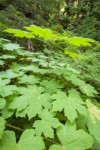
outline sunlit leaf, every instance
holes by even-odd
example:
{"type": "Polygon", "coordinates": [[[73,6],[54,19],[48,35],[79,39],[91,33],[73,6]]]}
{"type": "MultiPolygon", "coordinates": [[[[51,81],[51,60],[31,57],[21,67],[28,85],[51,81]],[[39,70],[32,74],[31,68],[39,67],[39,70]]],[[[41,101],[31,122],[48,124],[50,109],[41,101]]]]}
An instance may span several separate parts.
{"type": "Polygon", "coordinates": [[[0,119],[0,139],[2,139],[3,134],[5,127],[5,121],[1,116],[0,119]]]}
{"type": "Polygon", "coordinates": [[[49,150],[73,150],[73,148],[77,150],[83,150],[91,148],[93,143],[93,140],[91,136],[85,132],[83,131],[85,130],[76,130],[74,126],[75,125],[70,125],[66,124],[65,126],[60,127],[57,131],[57,135],[61,143],[62,144],[55,144],[51,146],[49,150]]]}
{"type": "Polygon", "coordinates": [[[6,50],[8,50],[12,51],[17,50],[21,48],[18,44],[14,43],[8,43],[4,45],[3,44],[3,48],[6,50]]]}
{"type": "Polygon", "coordinates": [[[57,118],[54,118],[54,114],[49,111],[45,110],[43,110],[41,114],[38,116],[42,119],[40,120],[35,121],[35,124],[34,122],[33,127],[37,128],[35,129],[36,131],[36,135],[37,135],[41,136],[42,134],[42,132],[47,139],[47,137],[54,138],[54,132],[53,128],[57,128],[57,127],[61,126],[61,125],[57,118]]]}
{"type": "Polygon", "coordinates": [[[3,137],[0,141],[0,150],[20,150],[18,149],[23,150],[43,150],[45,149],[45,145],[41,137],[35,136],[34,134],[34,130],[30,129],[29,130],[25,130],[21,136],[21,137],[18,143],[16,143],[15,133],[12,131],[5,131],[3,137]]]}
{"type": "Polygon", "coordinates": [[[67,118],[71,121],[69,122],[74,122],[77,117],[78,119],[78,114],[77,112],[84,114],[85,113],[85,109],[83,105],[84,103],[81,98],[79,94],[76,90],[72,89],[69,91],[69,95],[68,96],[63,92],[57,92],[57,94],[55,94],[51,97],[55,100],[52,104],[53,104],[53,111],[58,111],[62,112],[60,111],[64,110],[64,113],[66,117],[69,117],[67,118]]]}

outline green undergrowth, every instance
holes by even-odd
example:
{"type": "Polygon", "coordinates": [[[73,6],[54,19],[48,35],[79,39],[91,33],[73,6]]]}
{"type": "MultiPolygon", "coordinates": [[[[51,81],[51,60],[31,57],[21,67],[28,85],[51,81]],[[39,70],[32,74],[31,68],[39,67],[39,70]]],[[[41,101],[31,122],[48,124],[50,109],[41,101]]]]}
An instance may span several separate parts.
{"type": "MultiPolygon", "coordinates": [[[[80,52],[80,58],[83,58],[81,59],[73,59],[75,60],[68,58],[67,59],[68,63],[76,69],[79,70],[79,71],[86,82],[88,82],[94,86],[98,91],[99,93],[100,89],[100,64],[99,62],[100,58],[100,54],[99,50],[100,48],[100,44],[96,44],[98,45],[93,46],[83,49],[81,47],[80,52]]],[[[99,101],[99,98],[98,99],[99,101]]]]}
{"type": "MultiPolygon", "coordinates": [[[[0,39],[0,99],[0,150],[47,150],[73,150],[73,148],[76,150],[81,150],[90,149],[97,150],[100,146],[100,133],[99,135],[100,127],[100,110],[94,102],[98,93],[94,87],[87,83],[82,79],[80,74],[77,70],[73,68],[66,62],[66,58],[63,54],[61,55],[58,54],[50,56],[46,53],[38,52],[35,53],[23,50],[21,46],[15,43],[12,43],[8,40],[4,39],[0,39]]],[[[68,41],[72,43],[76,43],[74,39],[64,38],[68,41]]],[[[84,43],[80,39],[77,45],[84,43]]],[[[27,36],[30,35],[28,32],[27,36]]],[[[40,35],[43,37],[43,34],[40,35]]],[[[57,36],[54,37],[57,38],[57,36]]]]}

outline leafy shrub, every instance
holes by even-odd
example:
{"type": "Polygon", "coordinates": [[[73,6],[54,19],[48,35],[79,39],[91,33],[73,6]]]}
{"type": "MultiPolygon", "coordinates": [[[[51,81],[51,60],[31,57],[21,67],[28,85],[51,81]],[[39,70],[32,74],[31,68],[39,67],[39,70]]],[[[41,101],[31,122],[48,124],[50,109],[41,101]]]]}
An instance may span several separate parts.
{"type": "Polygon", "coordinates": [[[3,30],[7,28],[7,26],[1,22],[0,23],[0,33],[1,37],[5,37],[4,36],[6,37],[7,35],[6,33],[6,36],[4,35],[3,30]]]}
{"type": "Polygon", "coordinates": [[[4,36],[2,33],[5,28],[5,25],[7,29],[7,27],[18,28],[22,28],[24,24],[25,25],[29,25],[33,22],[31,21],[24,16],[23,14],[14,7],[11,5],[10,5],[5,9],[0,11],[0,23],[1,21],[0,26],[2,25],[2,26],[1,30],[2,28],[0,35],[1,37],[5,37],[4,36]]]}
{"type": "Polygon", "coordinates": [[[80,35],[84,37],[92,38],[99,41],[100,39],[100,33],[99,26],[100,22],[98,20],[98,23],[95,17],[90,17],[88,16],[81,22],[82,23],[77,26],[77,31],[76,32],[80,35]]]}
{"type": "MultiPolygon", "coordinates": [[[[91,148],[96,149],[100,147],[100,137],[99,133],[100,119],[100,111],[98,107],[92,103],[96,96],[97,92],[94,87],[89,84],[84,82],[81,78],[80,74],[74,69],[69,66],[66,62],[62,61],[64,57],[58,55],[55,57],[52,56],[48,63],[49,56],[41,52],[35,53],[23,50],[18,44],[12,43],[8,40],[0,39],[0,51],[1,55],[0,60],[1,69],[0,76],[0,102],[0,108],[1,112],[0,123],[0,149],[11,150],[17,149],[26,150],[30,149],[41,150],[49,149],[50,150],[61,150],[66,149],[70,150],[74,148],[79,150],[83,150],[91,148]]],[[[50,40],[52,36],[55,38],[59,37],[48,30],[32,26],[26,29],[32,29],[34,34],[30,34],[23,31],[23,34],[20,34],[19,30],[5,30],[8,32],[13,32],[21,37],[21,35],[29,38],[38,34],[38,36],[43,38],[43,40],[50,40]],[[34,30],[34,28],[37,29],[39,30],[34,30]]],[[[60,37],[71,43],[87,45],[89,44],[90,39],[77,38],[78,42],[74,42],[77,40],[74,38],[60,37]]]]}
{"type": "Polygon", "coordinates": [[[92,47],[87,49],[86,51],[81,53],[80,56],[84,59],[81,59],[77,61],[73,62],[75,63],[71,63],[72,61],[69,63],[73,64],[71,65],[81,72],[82,75],[85,80],[90,83],[94,86],[95,86],[95,87],[99,92],[100,88],[100,72],[99,74],[100,67],[99,62],[100,58],[100,54],[99,50],[100,48],[100,44],[96,44],[98,45],[92,46],[92,47]]]}

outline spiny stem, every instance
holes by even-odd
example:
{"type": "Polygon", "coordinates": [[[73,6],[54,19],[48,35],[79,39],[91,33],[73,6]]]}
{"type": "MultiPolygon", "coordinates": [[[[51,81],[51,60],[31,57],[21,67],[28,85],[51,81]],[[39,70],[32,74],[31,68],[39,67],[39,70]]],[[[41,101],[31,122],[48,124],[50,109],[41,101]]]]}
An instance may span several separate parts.
{"type": "Polygon", "coordinates": [[[23,130],[20,128],[7,123],[6,122],[6,126],[10,127],[11,128],[15,129],[22,132],[23,130]]]}
{"type": "MultiPolygon", "coordinates": [[[[50,61],[52,53],[52,44],[50,47],[50,52],[48,56],[48,61],[47,66],[49,69],[50,65],[49,67],[50,64],[50,61]]],[[[49,41],[52,42],[54,41],[49,41]]]]}
{"type": "MultiPolygon", "coordinates": [[[[7,126],[11,128],[15,129],[21,132],[24,130],[20,128],[10,124],[6,123],[6,127],[7,126]]],[[[52,143],[59,145],[60,144],[50,139],[43,137],[42,138],[52,143]]]]}

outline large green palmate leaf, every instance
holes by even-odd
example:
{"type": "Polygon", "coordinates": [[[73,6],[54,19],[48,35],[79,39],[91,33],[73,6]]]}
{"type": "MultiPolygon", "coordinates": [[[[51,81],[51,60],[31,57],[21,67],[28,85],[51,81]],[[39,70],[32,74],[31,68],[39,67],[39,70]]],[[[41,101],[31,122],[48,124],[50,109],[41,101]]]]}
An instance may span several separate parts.
{"type": "Polygon", "coordinates": [[[44,89],[43,87],[33,86],[28,86],[27,88],[23,88],[19,90],[19,93],[22,94],[22,95],[15,98],[14,98],[9,107],[9,108],[13,110],[16,109],[17,109],[17,113],[18,111],[17,115],[20,114],[18,115],[23,116],[25,117],[26,113],[30,119],[38,114],[40,114],[44,105],[45,108],[47,105],[45,103],[46,100],[48,104],[49,103],[50,95],[45,93],[43,93],[44,89]]]}
{"type": "Polygon", "coordinates": [[[79,59],[83,58],[78,54],[77,53],[66,50],[65,50],[64,54],[68,55],[72,58],[81,58],[79,59]]]}
{"type": "Polygon", "coordinates": [[[18,143],[16,143],[15,133],[12,131],[5,131],[1,140],[0,141],[0,150],[43,150],[45,149],[45,145],[41,137],[35,136],[34,135],[34,130],[32,129],[27,130],[29,129],[25,130],[22,134],[20,139],[18,143]]]}
{"type": "Polygon", "coordinates": [[[26,29],[30,32],[22,31],[24,30],[14,29],[10,29],[10,28],[3,31],[10,33],[15,35],[13,36],[21,37],[25,37],[31,39],[29,38],[34,38],[38,36],[41,38],[43,38],[45,40],[49,40],[53,41],[58,40],[62,40],[66,41],[71,44],[77,46],[82,46],[80,45],[84,46],[88,46],[92,45],[89,43],[95,42],[93,39],[78,37],[69,38],[65,36],[60,35],[62,34],[53,33],[55,32],[49,29],[40,27],[35,25],[30,25],[32,26],[26,27],[24,28],[26,29]]]}
{"type": "Polygon", "coordinates": [[[98,147],[99,149],[100,145],[100,109],[98,107],[91,103],[92,102],[88,99],[87,101],[86,99],[86,102],[88,109],[89,114],[87,115],[86,119],[87,123],[86,121],[88,129],[90,133],[94,138],[95,139],[94,146],[94,147],[98,147]]]}
{"type": "Polygon", "coordinates": [[[53,33],[54,32],[49,29],[43,28],[42,28],[38,26],[34,25],[32,25],[28,27],[24,27],[29,31],[31,31],[32,34],[36,36],[38,36],[45,39],[46,40],[52,40],[57,39],[57,36],[53,33]]]}
{"type": "Polygon", "coordinates": [[[2,109],[1,112],[3,118],[5,119],[9,118],[14,114],[14,110],[10,110],[9,107],[10,104],[12,99],[13,98],[17,95],[15,94],[16,95],[11,95],[7,97],[4,99],[3,100],[4,102],[2,103],[6,103],[5,104],[2,109]],[[6,100],[5,101],[5,99],[6,99],[6,100]]]}
{"type": "Polygon", "coordinates": [[[100,121],[100,110],[96,105],[92,104],[90,100],[88,99],[87,98],[86,102],[88,110],[89,113],[92,120],[93,120],[93,121],[95,125],[97,119],[98,120],[100,121]]]}
{"type": "Polygon", "coordinates": [[[45,91],[51,94],[56,92],[58,88],[59,89],[63,88],[64,85],[58,81],[53,79],[51,80],[47,81],[49,80],[44,80],[40,83],[44,88],[45,86],[45,91]]]}
{"type": "Polygon", "coordinates": [[[17,57],[13,55],[3,55],[1,56],[0,57],[2,59],[15,59],[17,57]]]}
{"type": "Polygon", "coordinates": [[[94,141],[93,145],[92,150],[99,150],[100,146],[100,109],[95,106],[94,103],[93,105],[89,99],[87,101],[86,99],[87,109],[87,114],[82,116],[78,118],[78,127],[81,128],[85,129],[87,132],[87,128],[89,133],[89,134],[93,136],[94,140],[94,141]]]}
{"type": "Polygon", "coordinates": [[[4,118],[0,117],[0,140],[2,138],[5,127],[5,122],[4,118]]]}
{"type": "Polygon", "coordinates": [[[8,69],[5,71],[1,71],[0,73],[0,77],[9,79],[18,77],[23,75],[23,73],[21,72],[16,73],[11,70],[12,69],[8,69]]]}
{"type": "Polygon", "coordinates": [[[4,108],[6,104],[6,100],[2,98],[0,98],[0,109],[3,109],[4,108]]]}
{"type": "Polygon", "coordinates": [[[97,150],[100,148],[100,120],[96,120],[94,124],[93,120],[89,117],[87,117],[87,127],[89,131],[89,134],[93,136],[94,138],[94,145],[93,146],[97,148],[97,150]]]}
{"type": "Polygon", "coordinates": [[[15,63],[15,62],[11,64],[10,67],[11,71],[15,73],[19,72],[20,68],[24,67],[24,65],[23,64],[15,63]]]}
{"type": "Polygon", "coordinates": [[[55,144],[50,147],[49,150],[83,150],[91,148],[93,143],[93,138],[83,130],[76,130],[75,125],[65,124],[67,125],[63,126],[57,130],[57,135],[61,143],[62,144],[55,144]]]}
{"type": "MultiPolygon", "coordinates": [[[[87,128],[89,133],[94,139],[92,150],[99,150],[100,146],[100,120],[95,119],[95,122],[92,116],[91,118],[91,116],[87,111],[87,115],[83,116],[81,116],[81,119],[79,116],[78,121],[78,127],[83,129],[87,131],[87,128]]],[[[95,113],[94,111],[93,113],[95,113]]],[[[96,113],[95,115],[97,115],[96,113]]]]}
{"type": "Polygon", "coordinates": [[[36,135],[40,135],[38,136],[42,135],[42,132],[46,138],[49,137],[50,138],[54,138],[54,132],[53,128],[57,128],[57,127],[61,126],[61,125],[57,118],[54,118],[54,114],[51,112],[45,109],[46,110],[41,111],[43,112],[38,116],[42,119],[40,120],[35,121],[35,124],[34,122],[33,127],[35,127],[36,135]]]}
{"type": "Polygon", "coordinates": [[[79,78],[78,77],[76,74],[72,74],[69,76],[65,76],[65,79],[71,81],[73,85],[74,84],[75,86],[79,86],[79,87],[85,83],[84,81],[79,78]]]}
{"type": "Polygon", "coordinates": [[[4,86],[8,84],[9,82],[10,84],[10,79],[2,79],[0,76],[0,86],[4,86]]]}
{"type": "Polygon", "coordinates": [[[35,76],[31,75],[27,76],[29,75],[22,75],[24,76],[17,78],[19,79],[19,83],[20,83],[24,84],[22,83],[29,84],[34,84],[39,83],[39,78],[35,76]]]}
{"type": "Polygon", "coordinates": [[[86,84],[84,81],[77,77],[77,75],[73,74],[68,77],[65,77],[66,79],[72,82],[75,86],[79,86],[79,87],[82,92],[83,93],[87,95],[88,96],[94,97],[95,95],[96,93],[97,95],[97,92],[94,87],[89,84],[86,84]]]}
{"type": "Polygon", "coordinates": [[[60,111],[64,110],[64,113],[67,118],[68,118],[71,123],[75,121],[76,118],[78,118],[78,114],[77,112],[84,114],[85,114],[85,107],[83,105],[85,104],[82,100],[79,93],[74,89],[70,89],[72,90],[69,90],[69,94],[67,97],[66,93],[60,91],[53,95],[52,98],[52,99],[56,100],[52,103],[53,105],[53,111],[58,111],[62,112],[60,111]]]}
{"type": "Polygon", "coordinates": [[[68,38],[63,36],[61,36],[61,40],[62,39],[69,42],[71,44],[77,46],[91,46],[91,43],[94,42],[95,42],[95,40],[87,38],[77,37],[68,38]]]}
{"type": "Polygon", "coordinates": [[[22,48],[17,44],[15,43],[6,43],[8,44],[4,44],[3,49],[6,50],[12,51],[17,50],[22,48]]]}
{"type": "Polygon", "coordinates": [[[0,39],[0,43],[1,45],[7,43],[11,42],[7,39],[1,38],[0,39]]]}
{"type": "Polygon", "coordinates": [[[5,131],[1,140],[0,141],[0,150],[17,150],[16,145],[15,133],[11,131],[5,131]]]}
{"type": "Polygon", "coordinates": [[[21,30],[17,29],[13,29],[7,28],[9,29],[3,30],[8,33],[14,34],[14,36],[22,38],[24,37],[27,38],[31,39],[29,38],[34,38],[34,34],[33,36],[31,33],[21,30]]]}
{"type": "Polygon", "coordinates": [[[93,97],[97,94],[97,92],[94,87],[89,84],[84,84],[80,86],[80,90],[85,94],[88,96],[93,97]]]}
{"type": "Polygon", "coordinates": [[[17,86],[13,85],[6,85],[8,86],[4,86],[0,87],[0,94],[3,98],[9,96],[10,95],[14,95],[12,94],[16,93],[17,89],[17,86]]]}

